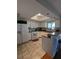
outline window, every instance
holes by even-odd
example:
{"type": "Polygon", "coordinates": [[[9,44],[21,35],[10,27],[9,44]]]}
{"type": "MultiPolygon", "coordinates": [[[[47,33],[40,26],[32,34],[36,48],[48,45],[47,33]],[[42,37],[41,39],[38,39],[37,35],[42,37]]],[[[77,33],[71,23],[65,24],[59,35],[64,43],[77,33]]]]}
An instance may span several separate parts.
{"type": "Polygon", "coordinates": [[[49,29],[55,29],[55,22],[48,22],[47,25],[49,29]]]}

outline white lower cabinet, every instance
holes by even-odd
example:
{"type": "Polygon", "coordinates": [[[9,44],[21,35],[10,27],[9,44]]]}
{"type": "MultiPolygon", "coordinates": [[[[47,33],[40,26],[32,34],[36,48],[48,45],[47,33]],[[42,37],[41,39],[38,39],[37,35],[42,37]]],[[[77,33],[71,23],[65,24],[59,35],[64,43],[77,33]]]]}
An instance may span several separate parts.
{"type": "Polygon", "coordinates": [[[30,34],[27,26],[27,24],[17,24],[17,44],[20,44],[27,41],[31,39],[31,32],[30,34]]]}
{"type": "Polygon", "coordinates": [[[31,32],[30,34],[28,29],[27,24],[22,24],[22,36],[23,42],[25,42],[31,39],[31,32]]]}
{"type": "Polygon", "coordinates": [[[52,56],[52,45],[53,41],[52,43],[53,39],[44,37],[42,39],[42,46],[45,51],[46,52],[50,55],[52,56]]]}

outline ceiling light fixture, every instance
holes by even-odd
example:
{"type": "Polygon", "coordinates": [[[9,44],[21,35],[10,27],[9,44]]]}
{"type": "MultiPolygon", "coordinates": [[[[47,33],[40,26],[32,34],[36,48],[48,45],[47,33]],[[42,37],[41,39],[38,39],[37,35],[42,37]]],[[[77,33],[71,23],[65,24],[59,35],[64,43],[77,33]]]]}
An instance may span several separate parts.
{"type": "Polygon", "coordinates": [[[35,16],[31,17],[32,20],[41,21],[43,21],[49,19],[49,17],[45,16],[40,13],[36,14],[35,16]]]}

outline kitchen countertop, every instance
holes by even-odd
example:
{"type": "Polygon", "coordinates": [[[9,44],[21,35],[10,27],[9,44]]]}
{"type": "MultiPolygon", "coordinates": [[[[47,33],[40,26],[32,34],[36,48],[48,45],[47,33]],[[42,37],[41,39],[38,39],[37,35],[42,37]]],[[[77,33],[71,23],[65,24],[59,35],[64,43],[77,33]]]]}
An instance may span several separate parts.
{"type": "Polygon", "coordinates": [[[34,32],[32,33],[36,33],[36,38],[45,37],[49,38],[49,36],[54,36],[55,35],[54,31],[53,33],[41,31],[36,31],[38,32],[34,32]]]}

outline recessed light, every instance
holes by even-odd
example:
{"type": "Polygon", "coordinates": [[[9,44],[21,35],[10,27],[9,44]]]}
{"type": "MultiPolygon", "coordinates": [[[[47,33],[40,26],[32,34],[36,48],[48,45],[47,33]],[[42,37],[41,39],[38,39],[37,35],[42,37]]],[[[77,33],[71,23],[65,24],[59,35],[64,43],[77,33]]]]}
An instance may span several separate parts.
{"type": "Polygon", "coordinates": [[[42,15],[40,14],[42,13],[38,13],[38,16],[42,15]]]}

